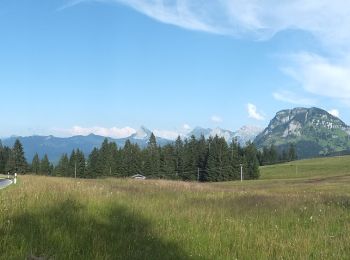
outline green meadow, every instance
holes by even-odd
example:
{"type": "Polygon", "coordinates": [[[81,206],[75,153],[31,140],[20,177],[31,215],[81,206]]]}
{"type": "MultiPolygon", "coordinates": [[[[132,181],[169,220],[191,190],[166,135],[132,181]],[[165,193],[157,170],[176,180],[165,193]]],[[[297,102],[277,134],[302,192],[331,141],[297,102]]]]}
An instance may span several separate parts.
{"type": "Polygon", "coordinates": [[[261,179],[252,181],[216,183],[202,183],[154,180],[104,179],[92,180],[46,177],[29,175],[21,176],[16,184],[0,191],[0,259],[7,259],[264,259],[349,259],[350,253],[350,156],[298,161],[285,164],[261,167],[261,179]]]}

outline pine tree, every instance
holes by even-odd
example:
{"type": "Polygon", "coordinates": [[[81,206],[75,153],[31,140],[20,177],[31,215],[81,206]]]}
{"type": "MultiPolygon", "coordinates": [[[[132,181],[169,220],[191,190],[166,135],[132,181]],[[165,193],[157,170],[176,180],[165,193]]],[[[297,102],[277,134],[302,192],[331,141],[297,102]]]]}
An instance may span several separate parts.
{"type": "Polygon", "coordinates": [[[231,143],[229,147],[230,157],[230,163],[231,167],[229,176],[227,180],[236,180],[240,178],[240,165],[242,161],[242,159],[239,153],[239,151],[240,147],[238,141],[234,139],[231,143]]]}
{"type": "Polygon", "coordinates": [[[109,165],[110,169],[109,174],[111,176],[116,176],[120,175],[120,154],[118,150],[117,144],[115,142],[111,142],[110,144],[109,142],[109,165]]]}
{"type": "Polygon", "coordinates": [[[40,173],[44,175],[51,175],[51,165],[49,160],[47,154],[45,154],[40,163],[40,173]]]}
{"type": "Polygon", "coordinates": [[[261,164],[262,165],[267,165],[271,163],[270,152],[268,148],[267,147],[263,147],[262,157],[261,164]]]}
{"type": "Polygon", "coordinates": [[[174,147],[175,165],[175,172],[176,178],[178,178],[183,175],[184,169],[184,145],[182,140],[180,136],[179,135],[175,142],[174,147]]]}
{"type": "Polygon", "coordinates": [[[90,154],[88,158],[87,169],[87,173],[90,178],[94,178],[98,177],[102,175],[102,165],[100,164],[100,160],[99,149],[95,148],[94,148],[92,152],[90,154]]]}
{"type": "Polygon", "coordinates": [[[68,175],[66,176],[71,177],[75,177],[77,164],[76,157],[76,152],[74,149],[71,153],[71,154],[69,158],[69,166],[68,175]]]}
{"type": "Polygon", "coordinates": [[[198,174],[198,170],[197,157],[198,159],[197,152],[197,141],[195,137],[196,136],[191,136],[190,140],[185,140],[184,149],[184,171],[181,175],[182,180],[197,180],[198,174]]]}
{"type": "Polygon", "coordinates": [[[259,163],[257,157],[257,150],[254,144],[252,143],[248,143],[244,150],[245,151],[244,162],[244,179],[258,179],[260,175],[259,170],[259,163]]]}
{"type": "Polygon", "coordinates": [[[278,162],[278,153],[276,147],[272,144],[270,147],[269,151],[269,155],[270,159],[269,164],[276,164],[274,163],[278,162]]]}
{"type": "Polygon", "coordinates": [[[8,168],[8,163],[10,158],[11,150],[9,147],[5,146],[2,149],[2,153],[1,158],[2,156],[1,169],[1,173],[7,174],[9,172],[7,168],[8,168]]]}
{"type": "Polygon", "coordinates": [[[223,181],[227,179],[228,179],[231,174],[232,169],[231,168],[230,159],[230,155],[227,143],[224,138],[220,138],[217,136],[215,136],[212,141],[210,147],[209,155],[208,160],[208,180],[211,181],[223,181]]]}
{"type": "Polygon", "coordinates": [[[83,153],[83,152],[78,149],[77,149],[75,153],[75,161],[76,173],[77,177],[81,178],[85,178],[86,177],[85,173],[86,165],[85,157],[83,153]]]}
{"type": "Polygon", "coordinates": [[[36,175],[40,173],[40,159],[38,153],[36,153],[33,158],[31,166],[31,170],[33,174],[37,174],[36,175]]]}
{"type": "Polygon", "coordinates": [[[12,173],[18,173],[25,174],[27,169],[27,163],[24,154],[23,147],[19,140],[17,139],[12,149],[11,150],[8,161],[7,162],[6,171],[12,173]]]}
{"type": "Polygon", "coordinates": [[[200,181],[206,181],[207,179],[207,166],[209,153],[208,152],[208,146],[205,137],[202,135],[198,141],[196,143],[196,151],[197,159],[196,157],[197,165],[197,179],[200,181]]]}
{"type": "Polygon", "coordinates": [[[56,176],[69,176],[69,160],[67,154],[63,154],[60,159],[57,166],[55,168],[54,172],[56,176]]]}
{"type": "Polygon", "coordinates": [[[282,150],[280,161],[285,162],[289,160],[289,156],[285,149],[283,149],[283,152],[282,150]]]}
{"type": "Polygon", "coordinates": [[[113,154],[112,149],[117,149],[116,145],[114,145],[111,143],[109,143],[107,138],[106,137],[102,144],[100,149],[99,150],[99,161],[101,168],[102,174],[103,176],[107,176],[112,175],[113,171],[112,167],[113,165],[113,154]]]}
{"type": "Polygon", "coordinates": [[[2,145],[1,139],[0,141],[0,174],[5,174],[6,162],[5,149],[2,145]]]}
{"type": "Polygon", "coordinates": [[[295,147],[296,146],[292,143],[293,144],[290,144],[288,153],[288,157],[289,161],[293,161],[297,159],[297,155],[295,147]]]}
{"type": "Polygon", "coordinates": [[[125,143],[124,147],[121,152],[121,160],[120,175],[125,177],[128,176],[132,176],[136,174],[144,174],[146,175],[143,170],[144,166],[142,165],[143,163],[143,158],[142,153],[138,145],[136,144],[132,144],[128,139],[125,143]]]}
{"type": "Polygon", "coordinates": [[[174,146],[170,144],[168,144],[161,148],[159,148],[160,152],[160,172],[159,176],[160,178],[173,179],[177,179],[176,170],[175,172],[176,167],[176,163],[174,150],[174,146]]]}
{"type": "Polygon", "coordinates": [[[145,157],[145,161],[144,170],[145,175],[153,177],[159,177],[160,169],[160,155],[155,135],[152,133],[149,140],[147,148],[145,150],[145,154],[144,152],[145,157]]]}

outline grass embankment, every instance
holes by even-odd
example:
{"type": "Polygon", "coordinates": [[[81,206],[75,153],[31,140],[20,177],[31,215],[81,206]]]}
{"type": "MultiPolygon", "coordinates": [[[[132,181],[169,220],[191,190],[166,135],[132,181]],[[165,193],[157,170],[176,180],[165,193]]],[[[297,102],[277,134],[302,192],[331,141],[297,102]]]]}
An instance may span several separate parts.
{"type": "Polygon", "coordinates": [[[22,259],[28,256],[41,256],[54,259],[249,259],[272,259],[276,258],[293,259],[347,259],[350,253],[350,157],[310,160],[293,163],[262,168],[262,179],[255,181],[205,184],[150,180],[142,181],[112,179],[94,180],[81,180],[27,176],[20,176],[18,184],[0,191],[0,256],[4,259],[22,259]],[[295,172],[295,164],[298,164],[298,173],[295,172]]]}

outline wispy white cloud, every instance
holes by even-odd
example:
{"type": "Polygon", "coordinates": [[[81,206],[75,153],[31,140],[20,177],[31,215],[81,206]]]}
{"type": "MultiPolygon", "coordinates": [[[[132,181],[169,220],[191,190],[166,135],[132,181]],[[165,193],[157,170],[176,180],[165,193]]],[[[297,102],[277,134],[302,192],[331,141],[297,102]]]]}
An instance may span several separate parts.
{"type": "Polygon", "coordinates": [[[249,118],[253,118],[253,119],[261,121],[265,120],[265,117],[261,114],[263,113],[258,112],[257,109],[257,108],[254,104],[248,103],[247,105],[247,109],[249,118]]]}
{"type": "Polygon", "coordinates": [[[182,127],[183,130],[186,131],[190,131],[192,128],[191,129],[190,125],[186,124],[185,123],[182,127]]]}
{"type": "Polygon", "coordinates": [[[172,24],[183,28],[221,34],[240,36],[252,36],[259,39],[267,39],[271,37],[276,33],[288,29],[297,29],[307,31],[326,42],[335,42],[344,44],[350,40],[350,33],[348,29],[350,25],[350,18],[349,13],[350,7],[347,0],[310,0],[306,2],[303,0],[285,1],[267,0],[215,0],[209,1],[199,0],[73,0],[68,2],[68,5],[74,5],[86,1],[117,3],[131,7],[137,11],[163,23],[172,24]]]}
{"type": "Polygon", "coordinates": [[[71,136],[78,135],[85,135],[94,134],[108,137],[119,138],[123,138],[128,137],[136,132],[136,130],[130,127],[117,128],[117,127],[108,128],[96,126],[97,127],[87,127],[75,126],[69,129],[54,129],[58,134],[71,136]]]}
{"type": "MultiPolygon", "coordinates": [[[[298,0],[288,1],[266,0],[214,0],[210,1],[200,0],[70,0],[64,8],[85,2],[95,2],[123,4],[155,20],[187,29],[244,38],[259,40],[267,40],[272,38],[276,33],[291,29],[304,31],[310,33],[319,43],[318,49],[323,47],[324,57],[315,54],[305,53],[295,55],[294,64],[284,70],[309,93],[335,99],[342,99],[345,103],[349,103],[350,93],[350,43],[350,5],[348,0],[298,0]],[[338,56],[337,60],[331,59],[338,56]]],[[[293,104],[291,97],[277,92],[277,97],[293,104]]]]}
{"type": "Polygon", "coordinates": [[[178,136],[183,136],[182,134],[177,131],[165,130],[156,130],[158,129],[154,130],[153,132],[155,135],[155,136],[171,140],[175,140],[178,136]]]}
{"type": "Polygon", "coordinates": [[[302,97],[293,92],[285,90],[280,90],[282,91],[277,91],[272,94],[275,99],[281,101],[296,105],[312,106],[316,104],[317,103],[315,99],[302,97]]]}
{"type": "Polygon", "coordinates": [[[335,109],[332,109],[328,111],[328,113],[334,116],[339,118],[340,116],[339,110],[335,109]]]}
{"type": "Polygon", "coordinates": [[[58,8],[57,11],[62,11],[66,9],[77,5],[83,2],[93,1],[97,1],[95,0],[72,0],[68,1],[63,5],[58,8]]]}
{"type": "Polygon", "coordinates": [[[219,123],[223,122],[223,120],[220,116],[214,115],[212,116],[211,117],[211,121],[215,123],[219,123]]]}
{"type": "MultiPolygon", "coordinates": [[[[52,129],[55,135],[62,136],[70,136],[81,135],[85,136],[90,134],[94,134],[107,137],[118,138],[123,138],[130,137],[131,135],[136,133],[136,129],[129,127],[121,127],[123,128],[113,127],[109,128],[97,126],[93,127],[87,127],[76,126],[66,129],[62,129],[56,128],[52,129]]],[[[175,140],[179,136],[184,137],[190,132],[192,128],[188,124],[184,124],[184,125],[180,127],[173,130],[155,129],[152,131],[156,136],[171,140],[175,140]]]]}
{"type": "Polygon", "coordinates": [[[183,138],[187,136],[187,135],[192,129],[188,124],[184,124],[183,126],[174,130],[162,130],[156,129],[153,131],[156,136],[171,140],[176,140],[179,136],[183,138]]]}
{"type": "Polygon", "coordinates": [[[306,91],[315,95],[338,99],[350,99],[350,64],[345,61],[336,63],[318,55],[304,52],[304,53],[295,54],[289,56],[292,63],[290,67],[283,68],[284,73],[288,75],[301,84],[306,91]]]}

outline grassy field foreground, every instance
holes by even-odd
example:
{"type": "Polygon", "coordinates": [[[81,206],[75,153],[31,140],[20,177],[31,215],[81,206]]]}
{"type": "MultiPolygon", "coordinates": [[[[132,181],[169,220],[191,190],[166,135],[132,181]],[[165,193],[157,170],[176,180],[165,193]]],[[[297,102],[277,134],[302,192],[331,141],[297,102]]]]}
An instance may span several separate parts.
{"type": "Polygon", "coordinates": [[[350,254],[350,157],[337,158],[312,160],[274,166],[262,167],[262,179],[257,181],[203,184],[152,180],[138,181],[123,179],[83,180],[29,176],[20,176],[18,184],[0,191],[0,259],[24,259],[31,256],[42,257],[46,259],[254,259],[348,259],[350,254]]]}

